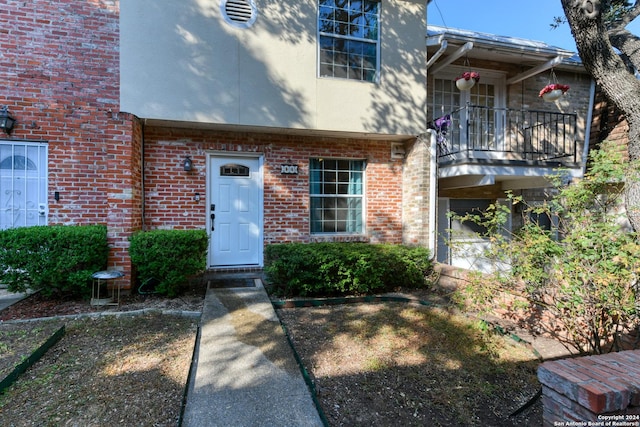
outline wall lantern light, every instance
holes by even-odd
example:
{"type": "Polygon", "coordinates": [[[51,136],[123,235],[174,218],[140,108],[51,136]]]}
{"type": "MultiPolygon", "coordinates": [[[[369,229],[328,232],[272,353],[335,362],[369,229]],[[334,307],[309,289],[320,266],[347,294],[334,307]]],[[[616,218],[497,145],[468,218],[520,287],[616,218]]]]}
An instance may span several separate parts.
{"type": "Polygon", "coordinates": [[[7,106],[4,106],[0,112],[0,127],[5,133],[10,134],[13,128],[16,121],[8,112],[7,106]]]}
{"type": "Polygon", "coordinates": [[[183,163],[184,171],[188,171],[187,172],[192,170],[192,161],[190,157],[188,156],[186,156],[184,161],[183,163]]]}

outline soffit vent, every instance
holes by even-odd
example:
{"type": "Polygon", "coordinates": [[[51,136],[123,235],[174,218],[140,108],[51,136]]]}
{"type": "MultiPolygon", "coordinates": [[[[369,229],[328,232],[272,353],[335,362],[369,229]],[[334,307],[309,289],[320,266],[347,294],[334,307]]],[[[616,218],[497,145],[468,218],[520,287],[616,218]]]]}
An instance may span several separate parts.
{"type": "Polygon", "coordinates": [[[240,28],[247,28],[254,24],[257,17],[257,9],[253,1],[254,0],[221,0],[221,8],[223,16],[226,22],[233,26],[240,28]]]}

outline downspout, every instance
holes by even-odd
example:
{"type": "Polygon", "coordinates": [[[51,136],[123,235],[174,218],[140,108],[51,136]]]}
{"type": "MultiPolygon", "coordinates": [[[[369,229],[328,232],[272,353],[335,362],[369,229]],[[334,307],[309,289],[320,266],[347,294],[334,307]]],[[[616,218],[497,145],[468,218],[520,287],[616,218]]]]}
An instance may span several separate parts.
{"type": "Polygon", "coordinates": [[[436,132],[432,129],[427,129],[426,135],[429,137],[429,163],[429,224],[428,233],[429,239],[428,247],[431,252],[433,259],[437,259],[436,253],[437,247],[437,228],[436,224],[437,216],[437,162],[437,145],[436,132]]]}
{"type": "Polygon", "coordinates": [[[141,217],[141,226],[142,230],[146,230],[146,226],[145,222],[146,214],[145,208],[146,204],[145,199],[145,129],[147,120],[146,118],[142,120],[141,131],[141,217]]]}
{"type": "Polygon", "coordinates": [[[426,65],[427,69],[440,58],[440,57],[446,51],[448,44],[447,40],[440,38],[440,48],[433,55],[428,61],[426,65]]]}
{"type": "Polygon", "coordinates": [[[589,148],[590,136],[593,117],[593,112],[595,101],[596,84],[594,79],[591,79],[589,95],[589,103],[586,120],[585,127],[585,140],[583,150],[582,163],[583,177],[586,172],[587,163],[589,148]]]}

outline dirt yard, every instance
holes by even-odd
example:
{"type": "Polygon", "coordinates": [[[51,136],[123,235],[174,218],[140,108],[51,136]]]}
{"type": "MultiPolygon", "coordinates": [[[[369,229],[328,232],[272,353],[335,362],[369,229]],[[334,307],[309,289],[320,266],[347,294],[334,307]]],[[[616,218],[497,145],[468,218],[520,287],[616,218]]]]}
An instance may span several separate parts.
{"type": "MultiPolygon", "coordinates": [[[[386,302],[277,310],[314,384],[323,413],[331,426],[425,426],[536,426],[542,424],[540,401],[516,417],[508,416],[538,392],[536,369],[539,362],[524,346],[490,332],[474,320],[444,308],[438,309],[404,303],[386,302]]],[[[158,314],[139,314],[134,316],[87,318],[77,320],[61,319],[52,322],[0,323],[0,373],[4,373],[39,340],[61,324],[66,326],[66,336],[0,398],[0,425],[32,426],[87,425],[101,426],[124,425],[174,426],[179,418],[196,332],[194,319],[158,314]],[[18,348],[16,343],[30,343],[26,348],[18,348]]],[[[85,301],[50,303],[32,297],[0,313],[1,320],[97,311],[85,301]]],[[[173,300],[155,297],[131,297],[118,309],[131,311],[149,307],[188,311],[201,309],[204,294],[201,290],[173,300]]]]}

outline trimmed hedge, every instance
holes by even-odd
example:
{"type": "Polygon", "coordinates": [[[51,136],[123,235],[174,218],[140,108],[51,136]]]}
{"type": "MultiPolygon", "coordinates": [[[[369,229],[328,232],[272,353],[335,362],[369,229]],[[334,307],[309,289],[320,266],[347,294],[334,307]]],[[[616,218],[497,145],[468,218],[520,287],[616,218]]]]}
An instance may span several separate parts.
{"type": "Polygon", "coordinates": [[[146,283],[152,280],[156,281],[155,292],[173,297],[179,294],[181,286],[186,283],[188,278],[206,269],[206,259],[209,242],[206,230],[152,230],[133,234],[130,238],[129,252],[133,266],[137,272],[137,276],[141,283],[146,283]]]}
{"type": "Polygon", "coordinates": [[[37,226],[0,230],[0,282],[7,285],[11,292],[39,291],[44,297],[79,296],[89,297],[91,291],[92,280],[91,275],[106,268],[109,249],[107,239],[107,227],[103,225],[83,225],[69,226],[60,225],[56,226],[37,226]]]}
{"type": "Polygon", "coordinates": [[[273,292],[285,296],[326,296],[375,293],[390,291],[400,286],[416,288],[428,286],[426,279],[433,269],[430,251],[422,247],[411,247],[399,245],[355,243],[288,243],[268,245],[265,250],[265,271],[268,281],[273,287],[273,292]]]}

